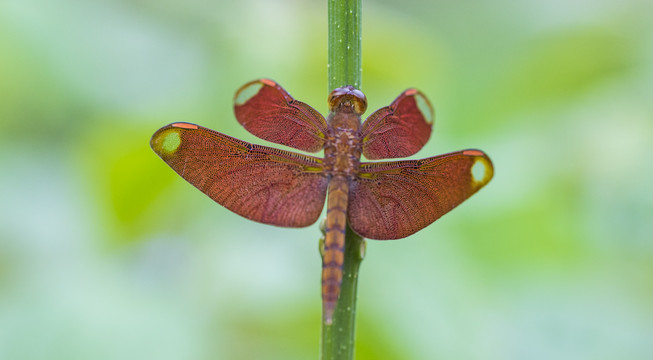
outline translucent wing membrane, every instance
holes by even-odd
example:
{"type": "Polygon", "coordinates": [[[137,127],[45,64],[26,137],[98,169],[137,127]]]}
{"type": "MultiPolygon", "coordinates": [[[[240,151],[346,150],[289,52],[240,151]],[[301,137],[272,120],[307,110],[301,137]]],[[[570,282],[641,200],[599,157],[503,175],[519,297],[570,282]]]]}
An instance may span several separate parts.
{"type": "Polygon", "coordinates": [[[396,98],[390,106],[384,107],[376,111],[367,118],[362,127],[363,145],[363,155],[369,160],[404,157],[412,155],[419,151],[428,140],[430,136],[434,115],[431,105],[424,95],[415,89],[409,89],[396,98]]]}
{"type": "Polygon", "coordinates": [[[262,139],[309,152],[316,152],[324,146],[325,136],[327,125],[323,116],[307,104],[293,99],[281,86],[271,80],[262,79],[248,83],[239,89],[234,98],[234,109],[236,118],[249,132],[262,139]]]}
{"type": "Polygon", "coordinates": [[[351,228],[363,237],[382,240],[404,238],[424,228],[461,203],[489,182],[493,175],[493,167],[489,158],[480,150],[466,150],[419,160],[372,163],[362,163],[359,175],[351,184],[348,214],[351,228]]]}
{"type": "Polygon", "coordinates": [[[167,164],[186,180],[217,202],[232,211],[249,219],[268,224],[290,227],[300,227],[309,225],[315,222],[319,216],[324,205],[328,180],[323,171],[322,159],[317,158],[248,143],[196,125],[185,123],[174,123],[159,129],[151,138],[151,147],[167,164]]]}

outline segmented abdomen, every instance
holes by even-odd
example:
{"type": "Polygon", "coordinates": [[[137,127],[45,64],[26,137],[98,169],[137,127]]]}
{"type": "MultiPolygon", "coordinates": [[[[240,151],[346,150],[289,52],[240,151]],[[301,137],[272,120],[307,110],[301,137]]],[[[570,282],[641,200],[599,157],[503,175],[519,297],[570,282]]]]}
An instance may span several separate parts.
{"type": "Polygon", "coordinates": [[[331,180],[329,186],[327,204],[326,234],[325,238],[323,256],[322,285],[323,311],[324,321],[329,324],[332,322],[333,313],[340,293],[340,289],[342,281],[342,271],[344,259],[345,233],[346,229],[347,209],[349,190],[349,184],[347,180],[344,176],[334,176],[331,180]]]}

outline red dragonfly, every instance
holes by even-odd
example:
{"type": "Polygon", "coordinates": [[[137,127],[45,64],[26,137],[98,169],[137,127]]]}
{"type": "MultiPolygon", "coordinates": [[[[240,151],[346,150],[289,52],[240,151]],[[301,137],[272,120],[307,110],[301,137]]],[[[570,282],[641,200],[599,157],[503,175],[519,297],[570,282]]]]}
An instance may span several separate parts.
{"type": "Polygon", "coordinates": [[[404,157],[415,154],[429,140],[434,116],[432,107],[424,95],[415,89],[407,89],[389,105],[374,112],[361,125],[361,115],[366,111],[367,101],[363,93],[350,85],[336,89],[328,97],[329,113],[326,119],[310,106],[293,98],[277,83],[268,79],[260,79],[246,84],[237,91],[234,98],[235,117],[249,132],[262,139],[308,152],[316,152],[324,148],[324,158],[320,158],[249,143],[197,125],[181,122],[173,123],[158,130],[151,139],[151,147],[174,171],[215,201],[241,216],[266,224],[288,227],[303,227],[314,223],[320,215],[327,197],[327,214],[322,276],[323,317],[325,322],[331,323],[341,284],[346,224],[362,237],[382,240],[404,238],[424,228],[458,205],[488,183],[493,175],[492,162],[481,150],[465,150],[419,160],[380,162],[360,162],[361,154],[370,160],[404,157]]]}

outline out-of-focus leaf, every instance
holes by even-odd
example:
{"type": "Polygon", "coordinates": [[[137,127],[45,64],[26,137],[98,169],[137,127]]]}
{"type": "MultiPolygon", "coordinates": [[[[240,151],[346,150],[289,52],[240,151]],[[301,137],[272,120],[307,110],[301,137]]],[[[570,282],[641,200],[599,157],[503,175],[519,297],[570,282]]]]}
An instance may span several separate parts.
{"type": "Polygon", "coordinates": [[[98,123],[81,141],[76,152],[88,181],[91,196],[97,197],[96,202],[109,230],[115,230],[120,236],[109,237],[119,242],[129,242],[143,238],[143,235],[153,230],[152,216],[156,217],[156,212],[151,208],[164,189],[172,184],[177,175],[167,169],[149,147],[149,138],[156,128],[143,125],[136,125],[140,121],[134,121],[135,125],[128,126],[125,119],[117,120],[106,119],[98,123]]]}
{"type": "Polygon", "coordinates": [[[400,14],[385,12],[381,12],[363,24],[365,37],[363,44],[363,89],[369,101],[368,115],[376,109],[387,105],[404,90],[410,87],[418,88],[425,93],[434,105],[437,119],[438,106],[448,80],[446,70],[450,54],[437,35],[428,32],[424,25],[418,22],[412,22],[400,14]]]}
{"type": "Polygon", "coordinates": [[[364,316],[359,310],[356,328],[357,332],[355,354],[357,360],[373,360],[378,359],[391,360],[412,359],[416,355],[412,349],[404,347],[401,341],[397,341],[397,335],[378,324],[383,323],[383,319],[376,318],[372,321],[364,316]]]}
{"type": "Polygon", "coordinates": [[[461,100],[461,116],[467,120],[456,122],[453,129],[467,133],[482,132],[492,129],[497,130],[508,123],[520,119],[514,115],[524,112],[539,112],[555,103],[572,101],[601,83],[617,76],[625,74],[632,69],[636,61],[636,54],[631,43],[619,33],[603,29],[571,29],[551,34],[546,34],[539,38],[532,38],[511,54],[506,54],[503,68],[487,69],[493,73],[468,83],[468,98],[461,100]]]}
{"type": "Polygon", "coordinates": [[[293,311],[285,311],[281,314],[271,314],[267,317],[257,316],[260,312],[254,310],[247,316],[227,320],[232,338],[228,345],[220,349],[215,349],[214,353],[221,354],[224,358],[237,359],[251,359],[259,357],[263,353],[269,354],[268,359],[300,360],[317,356],[318,352],[319,326],[315,326],[315,318],[319,319],[319,313],[315,307],[293,307],[293,311]]]}
{"type": "Polygon", "coordinates": [[[524,198],[523,205],[512,211],[495,212],[487,217],[473,219],[474,226],[462,226],[458,228],[463,235],[460,243],[465,249],[466,254],[472,257],[483,272],[490,274],[510,274],[514,277],[518,271],[526,274],[526,270],[562,272],[567,272],[572,268],[581,264],[589,255],[585,236],[577,222],[581,214],[579,205],[581,194],[579,186],[573,179],[556,179],[537,192],[524,198]],[[511,231],[496,231],[507,228],[511,231]]]}
{"type": "Polygon", "coordinates": [[[47,65],[36,50],[30,47],[21,33],[14,29],[7,27],[0,20],[0,139],[9,136],[14,137],[18,133],[33,139],[56,144],[64,138],[64,134],[74,128],[84,108],[82,104],[76,103],[67,86],[58,80],[53,71],[47,65]]]}

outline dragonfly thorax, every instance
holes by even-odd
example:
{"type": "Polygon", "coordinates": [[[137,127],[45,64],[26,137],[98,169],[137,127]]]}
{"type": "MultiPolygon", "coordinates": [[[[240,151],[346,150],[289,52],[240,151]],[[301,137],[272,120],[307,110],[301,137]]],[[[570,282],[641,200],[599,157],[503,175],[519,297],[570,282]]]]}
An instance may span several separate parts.
{"type": "Polygon", "coordinates": [[[348,177],[355,175],[359,167],[362,148],[360,130],[360,116],[352,112],[335,111],[330,113],[328,117],[329,127],[329,132],[325,142],[324,155],[325,157],[324,164],[326,172],[332,175],[341,175],[348,177]]]}

